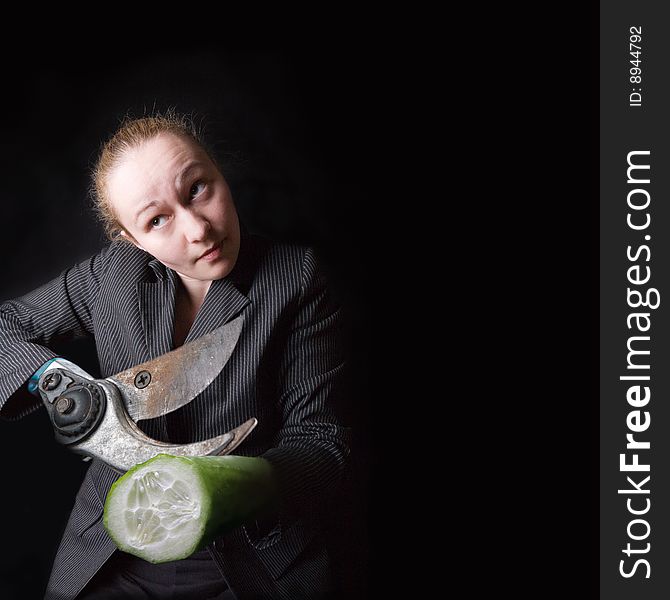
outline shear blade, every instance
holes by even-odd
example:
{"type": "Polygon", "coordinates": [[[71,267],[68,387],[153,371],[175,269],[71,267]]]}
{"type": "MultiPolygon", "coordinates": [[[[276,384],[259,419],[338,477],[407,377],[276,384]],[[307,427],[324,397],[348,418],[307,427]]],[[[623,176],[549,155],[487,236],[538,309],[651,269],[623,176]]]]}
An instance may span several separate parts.
{"type": "Polygon", "coordinates": [[[176,456],[190,456],[223,455],[230,453],[247,437],[257,424],[257,418],[251,418],[235,429],[207,440],[185,444],[171,444],[150,438],[130,419],[116,390],[111,389],[108,398],[107,408],[99,426],[89,437],[71,447],[75,452],[100,459],[119,471],[127,471],[135,465],[145,461],[160,453],[176,456]]]}
{"type": "Polygon", "coordinates": [[[207,334],[155,359],[136,366],[108,378],[119,390],[129,416],[134,421],[153,418],[167,414],[189,403],[213,381],[228,361],[238,341],[244,318],[240,316],[207,334]]]}

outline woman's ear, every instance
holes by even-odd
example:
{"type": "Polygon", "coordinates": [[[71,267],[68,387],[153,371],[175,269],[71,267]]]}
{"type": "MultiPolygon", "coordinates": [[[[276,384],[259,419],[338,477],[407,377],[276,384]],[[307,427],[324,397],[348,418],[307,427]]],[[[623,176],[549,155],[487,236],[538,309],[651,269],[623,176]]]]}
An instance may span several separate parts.
{"type": "Polygon", "coordinates": [[[141,250],[146,251],[134,238],[133,236],[129,234],[124,230],[120,230],[119,235],[121,236],[141,250]]]}

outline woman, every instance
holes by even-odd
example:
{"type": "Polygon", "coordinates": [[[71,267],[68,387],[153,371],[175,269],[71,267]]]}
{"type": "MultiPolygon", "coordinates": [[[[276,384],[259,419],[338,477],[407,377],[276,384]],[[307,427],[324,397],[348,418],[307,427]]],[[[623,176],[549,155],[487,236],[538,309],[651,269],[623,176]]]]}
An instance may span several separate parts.
{"type": "Polygon", "coordinates": [[[0,415],[9,419],[24,416],[42,404],[26,392],[26,383],[39,367],[57,355],[49,347],[62,336],[93,336],[102,378],[161,355],[243,314],[244,326],[234,354],[214,382],[192,402],[167,416],[138,423],[151,438],[180,443],[209,438],[228,431],[253,416],[259,424],[235,454],[261,457],[271,463],[280,488],[279,510],[269,518],[257,519],[216,539],[208,548],[185,560],[156,566],[117,550],[102,526],[103,502],[117,474],[100,460],[93,460],[81,487],[55,559],[45,599],[156,598],[318,598],[334,589],[326,546],[322,535],[323,519],[348,467],[349,433],[336,414],[336,396],[343,368],[338,328],[339,311],[329,294],[312,249],[272,243],[247,232],[240,224],[230,191],[220,169],[186,119],[171,113],[126,121],[103,147],[94,172],[94,188],[98,210],[111,241],[100,253],[68,270],[42,288],[0,306],[0,415]]]}

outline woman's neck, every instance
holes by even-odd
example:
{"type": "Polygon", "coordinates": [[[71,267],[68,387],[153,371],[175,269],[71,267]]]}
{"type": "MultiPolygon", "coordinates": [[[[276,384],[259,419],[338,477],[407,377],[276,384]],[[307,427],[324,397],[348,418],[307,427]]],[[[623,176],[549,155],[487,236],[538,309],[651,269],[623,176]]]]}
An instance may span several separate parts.
{"type": "Polygon", "coordinates": [[[197,309],[201,305],[211,285],[212,281],[203,281],[190,278],[179,274],[183,290],[190,304],[197,305],[197,309]]]}
{"type": "Polygon", "coordinates": [[[211,284],[211,281],[201,281],[180,277],[181,284],[176,291],[175,310],[175,316],[173,342],[175,348],[181,346],[184,342],[191,328],[211,284]]]}

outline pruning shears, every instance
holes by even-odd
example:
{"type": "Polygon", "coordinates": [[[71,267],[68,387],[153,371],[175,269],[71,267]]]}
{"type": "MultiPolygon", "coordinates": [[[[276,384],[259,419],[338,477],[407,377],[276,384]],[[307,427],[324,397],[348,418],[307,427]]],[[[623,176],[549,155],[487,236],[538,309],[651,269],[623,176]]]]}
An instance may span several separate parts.
{"type": "Polygon", "coordinates": [[[55,431],[56,440],[75,452],[91,458],[99,458],[117,470],[124,471],[160,453],[182,456],[222,455],[232,452],[247,436],[258,423],[253,417],[227,433],[202,441],[186,444],[171,444],[150,438],[138,427],[137,421],[165,415],[189,403],[216,378],[231,357],[239,338],[244,318],[240,316],[210,333],[161,356],[104,379],[96,379],[75,364],[63,359],[54,359],[39,377],[38,389],[55,431]]]}

